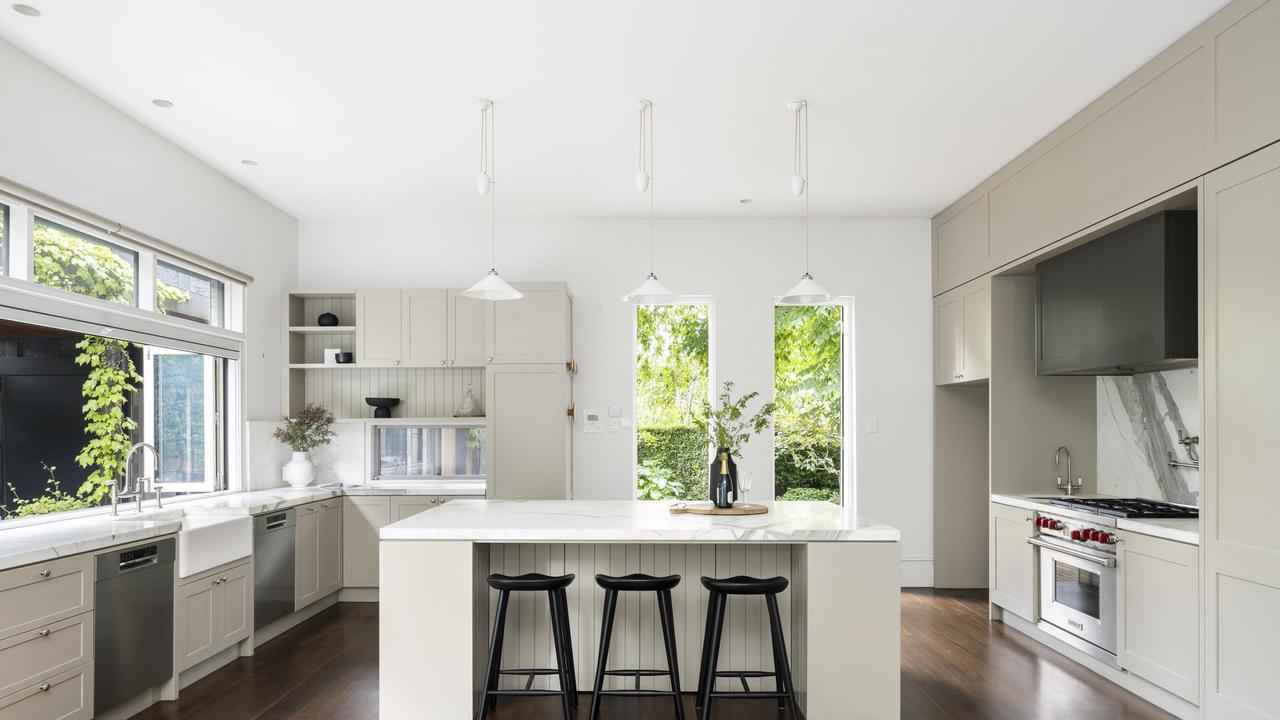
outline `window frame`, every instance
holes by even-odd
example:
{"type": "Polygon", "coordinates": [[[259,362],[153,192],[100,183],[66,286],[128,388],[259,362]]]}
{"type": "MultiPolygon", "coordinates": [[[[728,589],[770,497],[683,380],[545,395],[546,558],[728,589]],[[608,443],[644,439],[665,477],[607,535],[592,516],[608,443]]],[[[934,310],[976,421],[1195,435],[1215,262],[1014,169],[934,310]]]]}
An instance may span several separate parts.
{"type": "Polygon", "coordinates": [[[488,444],[487,419],[482,417],[468,418],[454,418],[404,419],[376,419],[365,421],[365,484],[372,487],[415,485],[427,487],[433,484],[470,483],[487,484],[488,474],[488,444]],[[379,441],[380,431],[385,428],[433,428],[478,428],[486,430],[482,455],[485,461],[486,473],[481,475],[427,476],[411,476],[379,477],[380,464],[379,441]]]}
{"type": "Polygon", "coordinates": [[[126,242],[104,239],[98,234],[86,230],[83,225],[72,220],[48,217],[41,213],[32,213],[29,235],[24,238],[30,248],[26,255],[28,263],[27,272],[31,282],[39,287],[125,307],[140,307],[144,258],[143,251],[126,242]],[[35,232],[36,226],[41,224],[53,227],[77,237],[87,243],[104,247],[110,250],[119,249],[133,255],[133,277],[132,300],[127,303],[121,303],[40,283],[34,279],[35,232]]]}
{"type": "Polygon", "coordinates": [[[142,391],[144,400],[142,414],[143,441],[160,451],[156,436],[155,412],[156,390],[155,360],[157,355],[198,355],[204,362],[209,378],[204,389],[205,401],[212,410],[204,419],[206,441],[213,446],[205,449],[205,480],[201,482],[181,482],[167,481],[159,476],[155,456],[144,452],[144,476],[149,477],[162,486],[163,492],[179,492],[185,494],[209,493],[225,490],[227,434],[226,359],[198,353],[146,345],[143,349],[142,391]]]}

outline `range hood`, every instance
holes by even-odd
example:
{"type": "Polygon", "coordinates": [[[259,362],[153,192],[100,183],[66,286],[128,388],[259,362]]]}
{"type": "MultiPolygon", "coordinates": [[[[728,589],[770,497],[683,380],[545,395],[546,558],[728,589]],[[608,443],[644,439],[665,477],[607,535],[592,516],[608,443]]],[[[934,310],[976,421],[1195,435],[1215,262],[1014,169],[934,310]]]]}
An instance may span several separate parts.
{"type": "Polygon", "coordinates": [[[1195,211],[1165,211],[1143,219],[1037,265],[1037,375],[1125,375],[1193,366],[1198,362],[1197,257],[1197,220],[1195,211]]]}

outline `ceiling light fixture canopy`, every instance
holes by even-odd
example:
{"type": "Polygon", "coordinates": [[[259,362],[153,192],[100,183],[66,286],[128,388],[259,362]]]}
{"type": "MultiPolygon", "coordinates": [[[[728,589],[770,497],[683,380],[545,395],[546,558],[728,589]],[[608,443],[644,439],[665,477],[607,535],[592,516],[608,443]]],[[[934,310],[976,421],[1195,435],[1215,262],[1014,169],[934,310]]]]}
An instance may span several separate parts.
{"type": "Polygon", "coordinates": [[[490,99],[480,98],[475,103],[481,114],[481,173],[476,179],[476,186],[482,196],[488,196],[490,205],[491,267],[487,275],[463,292],[463,296],[474,299],[493,301],[521,299],[524,295],[502,279],[496,269],[496,194],[493,187],[495,174],[495,146],[494,135],[495,115],[494,104],[490,99]]]}
{"type": "Polygon", "coordinates": [[[676,296],[660,282],[654,270],[654,258],[656,241],[653,178],[653,156],[652,129],[653,105],[650,101],[642,99],[634,105],[640,114],[639,131],[639,167],[635,175],[635,184],[638,191],[647,193],[649,197],[650,241],[650,272],[644,281],[634,290],[623,298],[624,302],[653,305],[668,304],[676,301],[676,296]]]}
{"type": "Polygon", "coordinates": [[[18,3],[20,4],[13,4],[11,7],[14,11],[22,15],[30,17],[39,17],[42,13],[39,9],[29,5],[18,3]]]}
{"type": "Polygon", "coordinates": [[[809,176],[810,169],[809,154],[808,105],[804,99],[795,99],[787,104],[787,109],[794,113],[793,172],[790,182],[791,191],[798,197],[802,197],[804,202],[803,238],[802,251],[804,273],[800,281],[777,300],[780,305],[813,305],[831,302],[834,297],[814,280],[809,271],[809,214],[810,209],[809,176]]]}

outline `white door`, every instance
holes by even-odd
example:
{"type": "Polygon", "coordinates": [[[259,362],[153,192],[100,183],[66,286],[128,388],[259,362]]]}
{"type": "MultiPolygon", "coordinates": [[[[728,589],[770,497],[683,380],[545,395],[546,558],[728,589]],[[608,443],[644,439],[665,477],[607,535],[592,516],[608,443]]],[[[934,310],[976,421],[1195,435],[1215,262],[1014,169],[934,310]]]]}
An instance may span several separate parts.
{"type": "Polygon", "coordinates": [[[1280,504],[1280,484],[1276,479],[1276,408],[1280,406],[1280,377],[1274,365],[1280,354],[1280,203],[1280,146],[1274,145],[1207,175],[1203,198],[1203,313],[1201,375],[1204,406],[1202,468],[1202,549],[1204,565],[1205,637],[1204,707],[1209,718],[1280,719],[1280,664],[1275,651],[1280,645],[1280,527],[1269,510],[1280,504]]]}
{"type": "Polygon", "coordinates": [[[459,366],[485,366],[492,354],[491,316],[495,303],[464,297],[461,290],[448,290],[448,322],[449,364],[459,366]]]}
{"type": "Polygon", "coordinates": [[[501,499],[565,499],[569,496],[568,463],[571,423],[567,413],[570,403],[568,372],[563,364],[492,366],[489,371],[488,406],[489,497],[501,499]]]}
{"type": "Polygon", "coordinates": [[[445,290],[403,290],[402,297],[402,364],[409,366],[442,366],[447,363],[448,353],[447,349],[448,295],[445,290]]]}
{"type": "Polygon", "coordinates": [[[400,290],[356,290],[356,363],[369,366],[395,366],[400,364],[402,352],[402,302],[400,290]]]}

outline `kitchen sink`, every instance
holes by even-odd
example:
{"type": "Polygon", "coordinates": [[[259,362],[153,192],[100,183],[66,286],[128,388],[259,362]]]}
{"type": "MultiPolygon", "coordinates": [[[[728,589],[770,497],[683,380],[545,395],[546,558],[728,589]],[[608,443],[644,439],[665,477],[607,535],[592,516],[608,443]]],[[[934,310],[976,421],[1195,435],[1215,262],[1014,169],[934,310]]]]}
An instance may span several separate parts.
{"type": "Polygon", "coordinates": [[[227,515],[192,513],[179,510],[169,510],[147,515],[146,519],[161,520],[180,520],[181,524],[178,540],[178,578],[185,578],[252,554],[252,517],[245,515],[227,515]]]}

